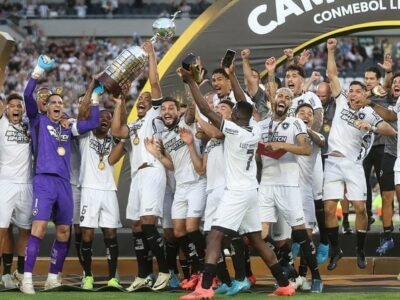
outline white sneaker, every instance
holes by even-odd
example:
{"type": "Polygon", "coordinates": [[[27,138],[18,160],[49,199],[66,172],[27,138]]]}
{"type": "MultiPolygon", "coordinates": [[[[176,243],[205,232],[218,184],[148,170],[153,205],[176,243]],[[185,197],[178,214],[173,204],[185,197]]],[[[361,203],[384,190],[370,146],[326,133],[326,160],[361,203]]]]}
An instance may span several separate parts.
{"type": "Polygon", "coordinates": [[[13,275],[14,283],[15,281],[17,285],[20,286],[22,283],[23,277],[24,277],[22,273],[20,273],[16,270],[13,274],[12,277],[13,275]]]}
{"type": "Polygon", "coordinates": [[[5,288],[10,289],[16,288],[17,286],[12,277],[11,274],[4,274],[6,275],[2,275],[1,279],[5,288]]]}
{"type": "Polygon", "coordinates": [[[136,290],[143,287],[147,287],[152,288],[154,281],[150,274],[149,276],[148,276],[145,278],[136,277],[132,284],[126,289],[129,292],[136,290]]]}
{"type": "Polygon", "coordinates": [[[47,279],[44,286],[44,290],[47,290],[61,286],[61,283],[58,278],[54,279],[47,278],[47,279]]]}
{"type": "Polygon", "coordinates": [[[35,292],[33,284],[32,279],[23,279],[20,287],[20,291],[25,294],[35,294],[35,292]]]}
{"type": "Polygon", "coordinates": [[[167,287],[170,279],[171,279],[171,274],[169,273],[165,273],[159,272],[157,279],[152,288],[153,290],[158,291],[156,290],[161,290],[167,287]]]}
{"type": "Polygon", "coordinates": [[[310,291],[311,289],[311,282],[309,280],[308,281],[306,277],[303,277],[302,285],[300,287],[301,290],[304,291],[310,291]]]}

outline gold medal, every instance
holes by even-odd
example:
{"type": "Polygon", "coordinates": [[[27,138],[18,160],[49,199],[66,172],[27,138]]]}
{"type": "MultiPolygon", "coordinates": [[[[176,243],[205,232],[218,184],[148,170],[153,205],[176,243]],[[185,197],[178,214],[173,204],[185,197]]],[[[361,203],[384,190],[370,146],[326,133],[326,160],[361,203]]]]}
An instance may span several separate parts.
{"type": "Polygon", "coordinates": [[[135,145],[138,145],[140,141],[138,136],[136,135],[133,141],[134,146],[135,145]]]}
{"type": "Polygon", "coordinates": [[[66,152],[65,148],[61,146],[57,147],[57,152],[59,156],[64,156],[66,152]]]}
{"type": "Polygon", "coordinates": [[[104,164],[103,160],[100,160],[99,164],[98,162],[98,168],[101,170],[105,169],[105,162],[104,164]]]}
{"type": "Polygon", "coordinates": [[[323,127],[323,131],[327,133],[328,132],[330,131],[330,126],[327,124],[326,123],[323,127]]]}
{"type": "Polygon", "coordinates": [[[195,133],[195,137],[200,140],[203,138],[203,131],[198,131],[195,133]]]}

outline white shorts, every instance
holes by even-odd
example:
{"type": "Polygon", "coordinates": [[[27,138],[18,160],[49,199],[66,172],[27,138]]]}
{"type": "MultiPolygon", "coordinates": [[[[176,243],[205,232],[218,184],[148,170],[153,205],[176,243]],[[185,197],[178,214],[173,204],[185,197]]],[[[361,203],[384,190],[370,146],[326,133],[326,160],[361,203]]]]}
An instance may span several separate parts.
{"type": "Polygon", "coordinates": [[[237,232],[242,235],[249,233],[261,231],[261,222],[258,205],[257,194],[257,190],[236,191],[225,189],[213,219],[212,220],[212,227],[218,227],[222,229],[226,229],[233,234],[237,232]]]}
{"type": "Polygon", "coordinates": [[[276,223],[278,219],[278,215],[281,214],[284,219],[291,227],[303,224],[305,224],[305,220],[300,189],[299,187],[287,186],[276,186],[260,185],[258,196],[262,222],[271,223],[276,223]]]}
{"type": "Polygon", "coordinates": [[[313,193],[313,189],[309,187],[300,187],[300,189],[303,201],[303,209],[305,220],[305,227],[308,229],[314,229],[316,223],[315,206],[313,193]]]}
{"type": "Polygon", "coordinates": [[[395,182],[394,183],[395,185],[399,185],[400,183],[400,160],[398,157],[395,162],[394,169],[394,175],[395,179],[394,177],[395,182]]]}
{"type": "Polygon", "coordinates": [[[219,204],[223,196],[224,190],[225,190],[225,186],[221,186],[211,190],[207,193],[206,205],[205,209],[204,218],[204,223],[203,230],[206,231],[210,231],[211,229],[212,221],[217,210],[219,204]]]}
{"type": "Polygon", "coordinates": [[[166,229],[169,228],[173,228],[173,226],[171,214],[172,205],[174,197],[174,193],[171,188],[167,185],[164,197],[163,209],[162,224],[162,228],[166,229]]]}
{"type": "Polygon", "coordinates": [[[321,155],[317,155],[317,156],[313,172],[313,185],[312,190],[313,188],[313,200],[321,200],[322,198],[323,184],[323,170],[322,159],[321,155]]]}
{"type": "Polygon", "coordinates": [[[191,183],[177,184],[171,211],[171,215],[172,219],[201,218],[204,213],[206,193],[205,191],[206,187],[206,179],[202,179],[197,182],[191,183]]]}
{"type": "Polygon", "coordinates": [[[163,213],[163,204],[166,186],[166,176],[164,168],[154,167],[146,167],[136,172],[131,183],[126,212],[127,219],[134,220],[140,220],[140,216],[147,216],[152,215],[162,217],[163,213]]]}
{"type": "Polygon", "coordinates": [[[344,157],[338,157],[328,156],[325,162],[324,182],[323,193],[323,200],[337,200],[343,199],[345,188],[346,186],[346,198],[351,201],[365,201],[367,194],[366,180],[365,179],[363,165],[350,160],[344,157]]]}
{"type": "Polygon", "coordinates": [[[0,228],[8,228],[12,224],[13,224],[20,228],[25,229],[30,229],[32,221],[32,205],[33,201],[32,184],[14,183],[4,180],[0,181],[0,228]]]}
{"type": "Polygon", "coordinates": [[[120,219],[119,208],[117,196],[116,191],[109,191],[99,190],[88,188],[82,188],[81,197],[81,207],[80,226],[90,228],[118,228],[122,227],[120,219]]]}
{"type": "Polygon", "coordinates": [[[80,223],[80,211],[81,193],[81,188],[71,183],[73,201],[74,209],[73,222],[74,226],[75,224],[79,225],[80,223]]]}
{"type": "Polygon", "coordinates": [[[291,239],[291,235],[292,229],[281,214],[280,215],[279,213],[278,218],[276,223],[272,223],[270,227],[270,234],[273,240],[277,241],[288,240],[286,239],[291,239]]]}

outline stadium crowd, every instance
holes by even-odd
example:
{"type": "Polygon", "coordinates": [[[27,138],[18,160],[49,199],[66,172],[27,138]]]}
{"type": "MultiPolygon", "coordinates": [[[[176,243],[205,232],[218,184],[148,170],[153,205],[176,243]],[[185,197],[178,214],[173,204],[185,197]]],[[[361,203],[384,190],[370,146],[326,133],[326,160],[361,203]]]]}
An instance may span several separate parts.
{"type": "Polygon", "coordinates": [[[398,57],[388,39],[382,42],[380,52],[355,44],[353,39],[328,39],[323,45],[294,57],[293,49],[282,49],[288,60],[283,70],[278,68],[275,57],[266,58],[265,67],[268,74],[265,83],[251,64],[251,49],[240,51],[241,65],[228,56],[207,78],[199,59],[176,70],[185,84],[186,96],[182,103],[162,93],[156,63],[170,45],[137,41],[149,57],[146,75],[130,85],[122,85],[120,95],[109,95],[97,77],[120,52],[131,44],[97,40],[55,41],[36,38],[18,43],[11,58],[2,92],[5,100],[0,120],[0,190],[6,191],[1,199],[0,224],[0,247],[4,270],[2,280],[5,287],[18,285],[24,294],[35,294],[32,275],[41,242],[46,233],[48,222],[54,221],[56,229],[49,272],[44,288],[51,289],[61,285],[61,275],[70,244],[72,226],[79,261],[83,269],[82,288],[92,290],[95,280],[92,271],[92,247],[95,228],[101,228],[107,250],[108,286],[122,288],[116,275],[118,260],[117,232],[121,225],[112,166],[127,152],[131,167],[131,184],[127,207],[127,219],[132,220],[132,236],[139,272],[127,290],[132,291],[147,287],[157,291],[170,287],[194,290],[180,299],[211,299],[217,294],[234,295],[251,288],[255,281],[249,258],[249,247],[255,249],[276,280],[275,296],[292,296],[297,289],[323,293],[323,283],[318,266],[329,259],[328,270],[334,270],[342,257],[336,208],[340,198],[351,202],[356,214],[355,230],[357,265],[362,270],[367,266],[364,248],[367,233],[373,221],[369,177],[374,166],[383,197],[383,235],[376,251],[382,256],[393,247],[393,200],[400,183],[397,141],[397,117],[400,110],[400,74],[396,72],[398,57]],[[20,229],[17,270],[11,274],[13,250],[8,243],[11,223],[20,229]],[[345,86],[338,76],[358,71],[360,61],[372,63],[362,71],[362,81],[354,80],[345,86]],[[233,281],[227,271],[222,244],[230,245],[235,272],[233,281]],[[137,96],[137,120],[127,124],[127,113],[137,96]],[[211,85],[214,92],[203,97],[200,87],[205,84],[211,85]],[[245,85],[239,83],[235,71],[240,66],[243,70],[245,85]],[[319,227],[319,247],[312,242],[312,231],[319,227]],[[145,79],[150,81],[151,91],[140,93],[145,79]],[[153,255],[158,263],[158,274],[154,277],[152,265],[153,255]],[[178,255],[183,275],[180,281],[177,263],[178,255]],[[294,268],[293,259],[300,256],[300,267],[294,268]],[[157,230],[160,219],[164,235],[157,230]]]}

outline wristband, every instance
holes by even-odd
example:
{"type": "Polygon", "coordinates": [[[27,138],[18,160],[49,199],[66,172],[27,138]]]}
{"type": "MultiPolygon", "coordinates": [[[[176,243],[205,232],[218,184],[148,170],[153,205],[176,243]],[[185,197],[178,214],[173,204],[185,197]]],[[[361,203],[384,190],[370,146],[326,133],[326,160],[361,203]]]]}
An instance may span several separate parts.
{"type": "Polygon", "coordinates": [[[371,129],[371,130],[374,134],[375,132],[376,134],[377,128],[376,126],[372,126],[371,129]]]}

